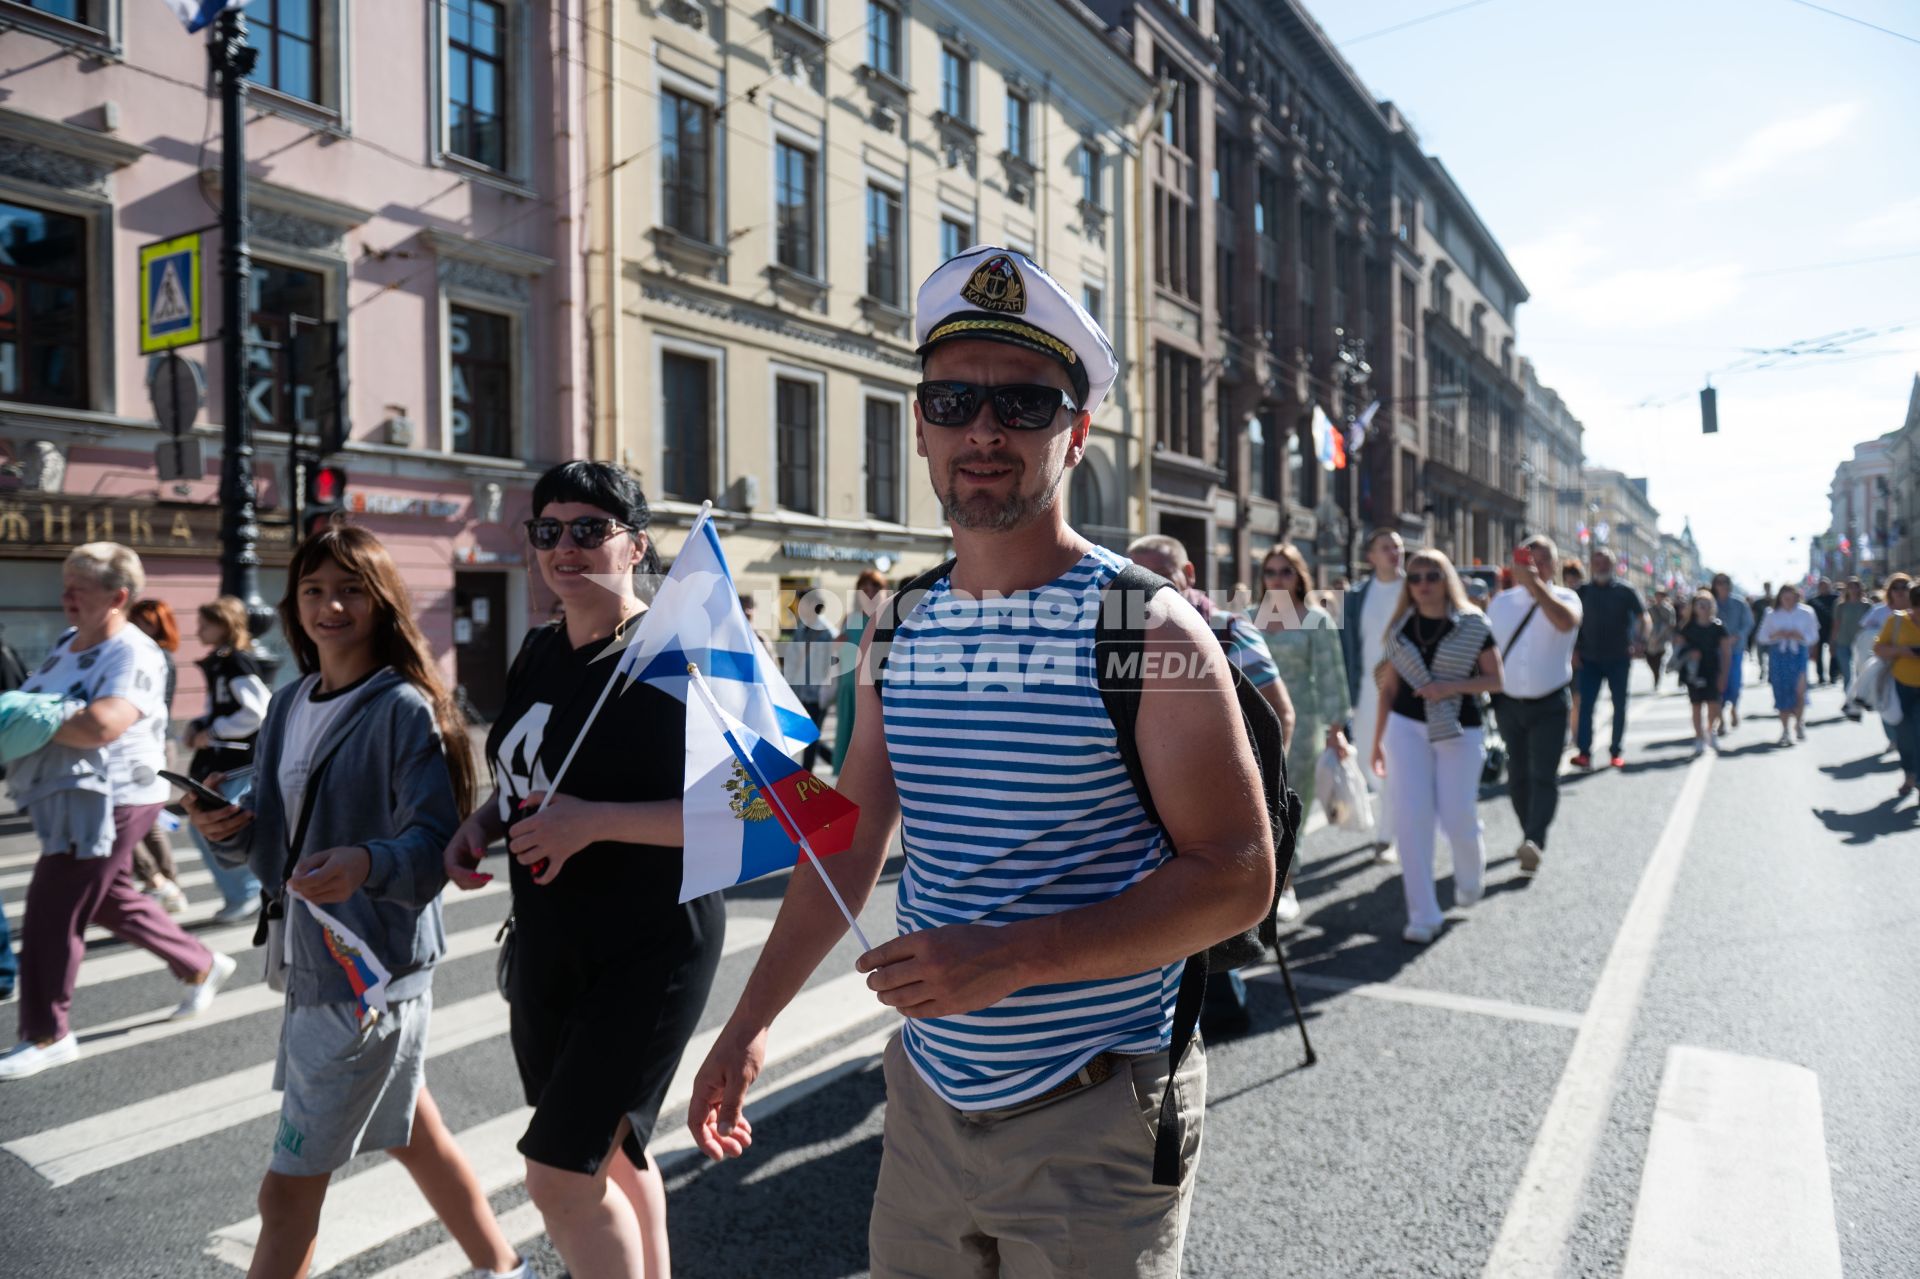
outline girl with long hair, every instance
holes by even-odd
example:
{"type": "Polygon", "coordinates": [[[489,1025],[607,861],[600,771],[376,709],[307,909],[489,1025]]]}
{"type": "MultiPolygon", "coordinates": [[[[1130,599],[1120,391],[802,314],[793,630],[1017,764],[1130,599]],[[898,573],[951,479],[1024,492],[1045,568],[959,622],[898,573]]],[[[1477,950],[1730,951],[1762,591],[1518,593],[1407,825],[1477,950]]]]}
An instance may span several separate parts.
{"type": "Polygon", "coordinates": [[[1400,598],[1386,629],[1386,656],[1375,673],[1382,687],[1371,767],[1392,782],[1388,790],[1401,854],[1403,890],[1409,918],[1402,937],[1415,945],[1431,942],[1444,923],[1434,884],[1435,832],[1444,830],[1453,853],[1456,906],[1471,907],[1483,894],[1484,854],[1476,800],[1485,757],[1482,696],[1503,687],[1502,661],[1485,616],[1472,606],[1454,567],[1441,551],[1426,548],[1410,556],[1400,598]]]}
{"type": "MultiPolygon", "coordinates": [[[[254,742],[272,697],[251,651],[250,625],[244,602],[229,594],[200,605],[197,611],[197,637],[208,651],[198,662],[206,687],[205,711],[187,725],[183,742],[192,753],[188,769],[190,779],[203,781],[215,772],[232,773],[251,765],[254,742]]],[[[246,867],[228,868],[215,858],[197,826],[189,825],[189,830],[201,850],[203,859],[224,900],[214,919],[228,925],[249,917],[259,910],[260,883],[246,867]]]]}
{"type": "Polygon", "coordinates": [[[670,1273],[664,1183],[647,1151],[664,1097],[706,1001],[724,942],[725,908],[719,893],[680,903],[685,705],[653,684],[627,683],[616,657],[644,613],[633,574],[656,571],[646,498],[630,473],[605,462],[571,461],[552,468],[535,484],[526,535],[544,583],[564,604],[564,618],[529,634],[508,675],[505,702],[486,743],[494,787],[445,846],[445,871],[456,886],[471,890],[490,879],[477,869],[490,844],[508,840],[516,942],[507,984],[513,1049],[532,1118],[517,1147],[526,1160],[526,1186],[557,1250],[576,1279],[658,1279],[670,1273]],[[561,768],[596,702],[614,679],[622,684],[606,701],[562,777],[561,768]]]}
{"type": "Polygon", "coordinates": [[[279,615],[302,678],[274,694],[258,737],[250,807],[200,808],[188,799],[195,823],[228,865],[248,861],[271,899],[262,925],[270,979],[288,996],[273,1086],[284,1092],[279,1127],[257,1200],[262,1222],[249,1279],[289,1279],[307,1273],[329,1177],[364,1148],[382,1148],[407,1170],[475,1268],[498,1275],[530,1275],[500,1230],[481,1188],[423,1083],[434,968],[446,948],[439,896],[446,880],[440,852],[473,794],[473,753],[467,730],[414,619],[398,569],[381,542],[364,529],[338,524],[309,536],[294,551],[279,615]],[[385,1015],[363,1005],[334,948],[358,943],[389,973],[385,1015]],[[354,940],[325,928],[309,904],[324,909],[354,940]]]}
{"type": "Polygon", "coordinates": [[[1301,795],[1303,820],[1313,799],[1310,794],[1316,761],[1322,749],[1330,747],[1343,756],[1350,748],[1341,729],[1351,711],[1345,661],[1339,633],[1328,611],[1309,601],[1315,588],[1312,572],[1301,552],[1291,544],[1278,544],[1262,558],[1263,603],[1253,616],[1255,627],[1261,632],[1295,712],[1287,750],[1288,771],[1301,795]]]}
{"type": "MultiPolygon", "coordinates": [[[[160,820],[156,820],[133,850],[133,873],[136,881],[171,914],[180,914],[188,905],[186,894],[178,883],[178,875],[169,840],[160,820]]],[[[166,673],[163,700],[170,718],[177,681],[175,657],[181,643],[173,612],[164,601],[146,597],[135,602],[128,612],[128,621],[152,639],[165,657],[166,673]]]]}

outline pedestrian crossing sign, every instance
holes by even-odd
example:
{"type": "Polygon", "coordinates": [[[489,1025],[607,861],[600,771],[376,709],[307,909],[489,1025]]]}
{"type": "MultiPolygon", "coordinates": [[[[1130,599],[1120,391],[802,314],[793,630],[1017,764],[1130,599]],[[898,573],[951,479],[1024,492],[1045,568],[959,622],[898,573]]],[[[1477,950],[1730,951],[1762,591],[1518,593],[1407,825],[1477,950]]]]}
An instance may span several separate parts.
{"type": "Polygon", "coordinates": [[[201,284],[202,236],[197,232],[141,247],[139,251],[141,302],[141,354],[150,354],[204,341],[203,293],[201,284]]]}

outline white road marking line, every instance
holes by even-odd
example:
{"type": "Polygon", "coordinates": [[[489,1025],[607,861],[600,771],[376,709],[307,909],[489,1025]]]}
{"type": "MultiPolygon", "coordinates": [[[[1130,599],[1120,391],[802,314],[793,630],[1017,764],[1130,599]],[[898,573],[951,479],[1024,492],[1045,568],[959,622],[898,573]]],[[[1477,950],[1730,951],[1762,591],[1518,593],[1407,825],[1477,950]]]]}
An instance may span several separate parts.
{"type": "MultiPolygon", "coordinates": [[[[194,1018],[171,1020],[172,1006],[151,1010],[96,1025],[74,1028],[82,1050],[82,1060],[184,1034],[203,1027],[280,1008],[286,996],[268,989],[264,983],[255,983],[220,993],[207,1011],[194,1018]]],[[[449,934],[444,962],[491,951],[499,925],[494,922],[449,934]]]]}
{"type": "MultiPolygon", "coordinates": [[[[432,1211],[404,1169],[390,1159],[331,1186],[310,1270],[320,1273],[436,1219],[432,1211]]],[[[772,1043],[784,1059],[880,1018],[895,1016],[878,1003],[863,974],[851,972],[802,992],[776,1022],[772,1043]],[[781,1029],[792,1026],[792,1037],[782,1043],[781,1029]]],[[[485,1194],[520,1182],[525,1166],[515,1147],[531,1112],[521,1107],[455,1134],[455,1140],[469,1160],[485,1194]]],[[[717,1029],[700,1033],[689,1042],[661,1109],[662,1122],[668,1130],[679,1123],[690,1098],[692,1078],[718,1034],[717,1029]]],[[[258,1238],[260,1222],[258,1215],[218,1230],[209,1237],[206,1255],[239,1269],[246,1269],[258,1238]]]]}
{"type": "MultiPolygon", "coordinates": [[[[1295,971],[1292,975],[1297,986],[1360,996],[1379,1000],[1532,1023],[1578,1029],[1582,1021],[1582,1015],[1567,1011],[1492,999],[1379,982],[1369,982],[1316,973],[1295,971]]],[[[1278,975],[1277,966],[1264,963],[1240,969],[1243,979],[1252,980],[1278,975]]]]}
{"type": "Polygon", "coordinates": [[[1649,858],[1604,965],[1585,1016],[1484,1271],[1486,1279],[1556,1279],[1577,1217],[1584,1184],[1609,1113],[1615,1085],[1687,846],[1715,759],[1710,753],[1692,761],[1661,837],[1649,858]]]}
{"type": "MultiPolygon", "coordinates": [[[[758,1126],[780,1111],[878,1059],[895,1027],[889,1025],[774,1081],[766,1094],[748,1102],[746,1117],[758,1126]]],[[[456,1242],[446,1241],[378,1273],[371,1279],[453,1279],[471,1272],[468,1260],[456,1242]]],[[[649,1152],[665,1173],[700,1156],[684,1124],[674,1124],[667,1135],[649,1147],[649,1152]]],[[[544,1223],[537,1208],[528,1201],[499,1216],[500,1229],[514,1246],[521,1247],[544,1234],[544,1223]]]]}
{"type": "Polygon", "coordinates": [[[1794,1064],[1676,1045],[1668,1051],[1622,1279],[1840,1279],[1842,1271],[1818,1078],[1813,1072],[1794,1064]]]}
{"type": "MultiPolygon", "coordinates": [[[[278,1111],[280,1101],[271,1088],[273,1065],[270,1061],[4,1143],[4,1147],[57,1187],[278,1111]]],[[[509,1030],[509,1007],[494,991],[433,1010],[427,1055],[431,1058],[477,1044],[509,1030]]],[[[729,919],[723,953],[731,954],[761,946],[771,931],[771,918],[747,917],[729,919]]]]}
{"type": "MultiPolygon", "coordinates": [[[[183,927],[209,922],[224,904],[217,896],[189,903],[184,911],[168,916],[183,927]]],[[[9,926],[16,938],[20,935],[25,909],[24,895],[20,901],[6,905],[5,913],[9,926]]],[[[92,924],[85,931],[85,942],[92,944],[113,940],[113,934],[101,927],[92,924]]]]}
{"type": "MultiPolygon", "coordinates": [[[[201,860],[196,856],[190,858],[175,850],[175,867],[180,873],[176,881],[184,888],[212,883],[212,876],[206,869],[188,870],[183,868],[201,860]]],[[[30,884],[33,872],[32,864],[40,858],[38,853],[32,855],[25,869],[12,871],[0,875],[0,891],[24,889],[30,884]]]]}

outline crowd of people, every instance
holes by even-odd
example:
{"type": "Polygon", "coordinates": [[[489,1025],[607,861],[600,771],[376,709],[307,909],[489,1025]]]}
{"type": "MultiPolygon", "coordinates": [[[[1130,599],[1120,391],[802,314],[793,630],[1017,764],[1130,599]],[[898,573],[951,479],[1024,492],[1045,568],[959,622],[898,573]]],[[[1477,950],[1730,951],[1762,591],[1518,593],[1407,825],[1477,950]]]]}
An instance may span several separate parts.
{"type": "MultiPolygon", "coordinates": [[[[1408,944],[1431,944],[1445,927],[1434,867],[1440,837],[1452,848],[1455,908],[1473,907],[1487,887],[1481,796],[1491,729],[1502,739],[1522,877],[1546,865],[1564,761],[1589,769],[1601,688],[1613,699],[1608,763],[1624,768],[1630,664],[1676,674],[1691,701],[1697,754],[1735,726],[1744,652],[1761,652],[1786,745],[1803,738],[1808,679],[1858,677],[1849,699],[1885,713],[1910,794],[1920,765],[1920,619],[1903,576],[1875,603],[1853,582],[1803,603],[1792,585],[1749,603],[1720,574],[1706,592],[1644,604],[1602,547],[1582,566],[1540,535],[1515,548],[1505,588],[1478,606],[1448,556],[1375,531],[1359,585],[1323,594],[1299,548],[1281,543],[1262,558],[1260,599],[1226,608],[1199,591],[1188,548],[1161,534],[1136,541],[1128,556],[1174,586],[1141,600],[1142,637],[1179,660],[1144,672],[1126,738],[1110,713],[1096,648],[1104,599],[1129,562],[1071,529],[1058,495],[1119,368],[1101,326],[1037,265],[1013,250],[973,249],[940,266],[919,293],[917,439],[954,537],[955,559],[900,596],[864,576],[840,644],[846,673],[809,695],[840,790],[862,810],[852,848],[794,877],[746,986],[697,1067],[686,1125],[711,1159],[742,1156],[755,1138],[743,1106],[767,1059],[770,1026],[846,932],[900,836],[897,934],[857,960],[879,1003],[903,1017],[883,1059],[888,1101],[868,1245],[875,1275],[1177,1275],[1205,1120],[1206,1050],[1173,1029],[1189,955],[1299,912],[1245,716],[1272,716],[1295,789],[1308,793],[1319,755],[1360,759],[1378,811],[1369,851],[1399,871],[1408,944]],[[1044,668],[1049,679],[1027,685],[1004,672],[1044,668]],[[927,679],[958,668],[993,678],[927,679]]],[[[480,1275],[527,1276],[424,1079],[445,887],[481,889],[488,855],[505,846],[512,904],[500,966],[514,1059],[531,1114],[519,1143],[528,1193],[570,1274],[593,1279],[670,1273],[665,1186],[647,1148],[716,976],[727,919],[718,894],[681,903],[684,707],[645,681],[603,698],[645,605],[635,577],[659,571],[646,497],[627,470],[576,460],[551,468],[534,487],[526,541],[555,610],[521,645],[480,759],[389,553],[367,530],[335,523],[295,547],[278,615],[299,675],[269,695],[238,599],[218,598],[197,610],[205,708],[176,734],[168,727],[179,629],[128,547],[93,542],[68,556],[61,600],[71,627],[19,690],[47,726],[39,745],[13,753],[9,781],[42,847],[27,895],[17,1047],[0,1057],[0,1079],[24,1078],[79,1056],[68,1017],[89,923],[158,954],[184,986],[177,1017],[204,1013],[237,968],[180,928],[170,847],[149,837],[169,799],[169,748],[190,754],[184,809],[232,924],[255,916],[269,984],[286,995],[273,1076],[281,1113],[261,1183],[253,1279],[305,1274],[332,1174],[364,1150],[385,1149],[410,1175],[480,1275]],[[384,1006],[370,1007],[339,953],[349,933],[384,973],[384,1006]]]]}

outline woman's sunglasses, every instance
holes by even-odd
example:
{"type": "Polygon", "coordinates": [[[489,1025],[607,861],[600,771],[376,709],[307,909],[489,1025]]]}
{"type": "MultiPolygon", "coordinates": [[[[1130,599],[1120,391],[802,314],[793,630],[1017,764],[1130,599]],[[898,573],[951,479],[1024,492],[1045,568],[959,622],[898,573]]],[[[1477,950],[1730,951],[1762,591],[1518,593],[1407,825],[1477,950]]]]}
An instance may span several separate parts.
{"type": "Polygon", "coordinates": [[[1440,571],[1434,570],[1422,572],[1410,572],[1406,575],[1409,583],[1416,585],[1442,583],[1445,579],[1445,574],[1440,571]]]}
{"type": "Polygon", "coordinates": [[[1046,429],[1052,424],[1056,413],[1064,407],[1070,414],[1078,409],[1068,393],[1056,387],[1034,384],[989,385],[962,381],[929,381],[917,384],[916,397],[925,421],[943,427],[963,427],[974,421],[983,402],[991,403],[997,422],[1005,429],[1027,431],[1046,429]]]}
{"type": "Polygon", "coordinates": [[[588,517],[582,516],[566,522],[550,517],[527,519],[525,526],[530,543],[538,551],[551,551],[559,545],[563,531],[569,533],[575,545],[584,550],[597,549],[608,541],[616,531],[639,532],[635,526],[609,517],[588,517]]]}

